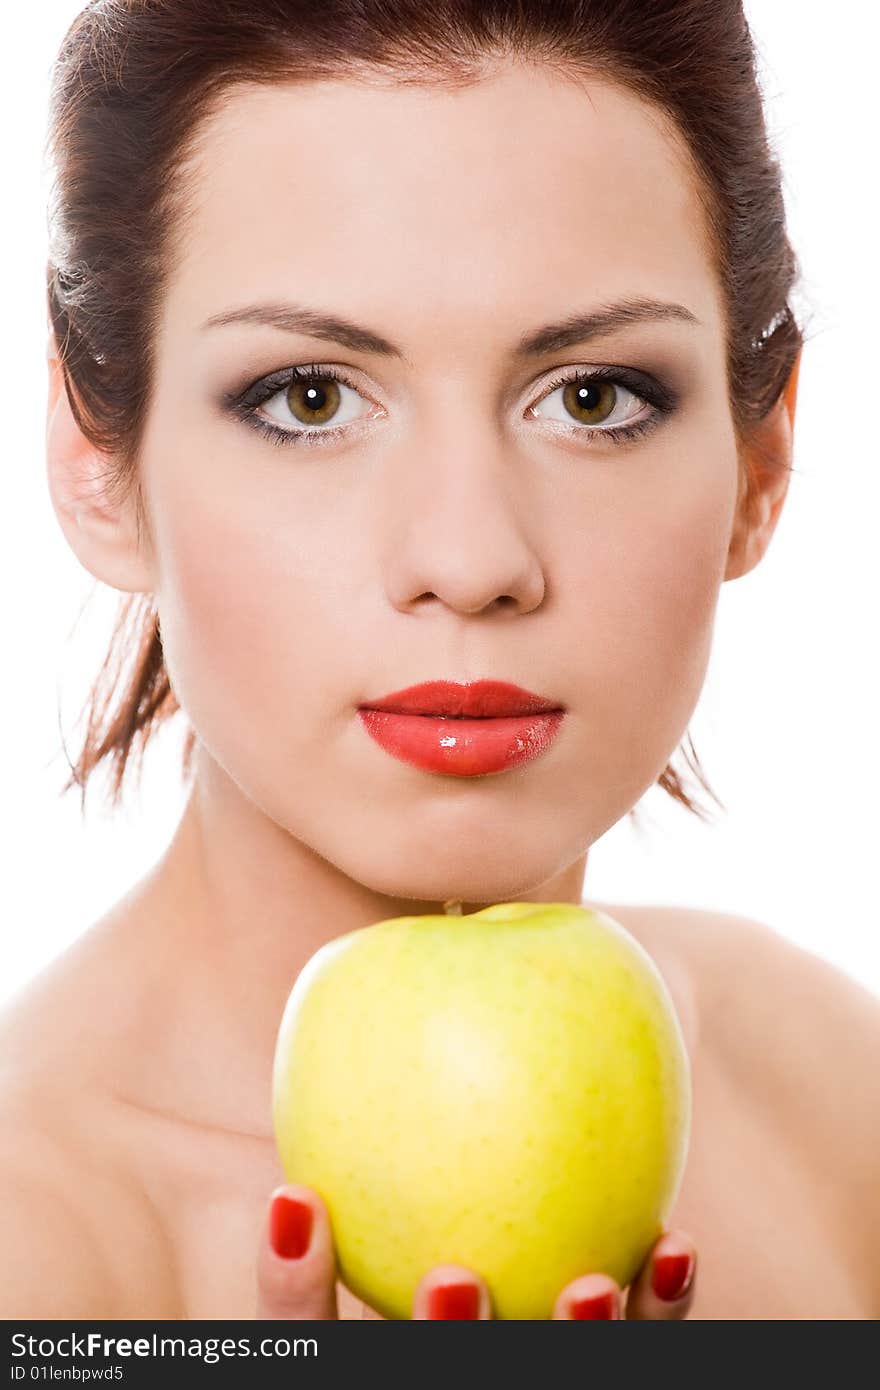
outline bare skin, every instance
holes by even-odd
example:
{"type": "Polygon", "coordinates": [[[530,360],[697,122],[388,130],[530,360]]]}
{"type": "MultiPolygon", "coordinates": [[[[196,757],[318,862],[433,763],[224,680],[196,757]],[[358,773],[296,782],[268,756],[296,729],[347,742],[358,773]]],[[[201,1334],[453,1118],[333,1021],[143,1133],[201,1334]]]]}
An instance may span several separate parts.
{"type": "MultiPolygon", "coordinates": [[[[683,735],[704,681],[720,584],[751,571],[767,549],[786,496],[797,375],[747,446],[736,439],[727,391],[724,312],[689,160],[674,132],[636,97],[597,82],[588,92],[540,69],[509,64],[456,94],[345,82],[231,92],[214,118],[190,170],[190,204],[157,330],[156,377],[138,469],[148,525],[140,534],[133,500],[109,502],[97,486],[108,465],[76,428],[55,362],[51,364],[48,476],[57,517],[73,550],[90,573],[120,590],[154,595],[172,688],[200,736],[193,797],[165,858],[5,1019],[8,1164],[46,1231],[44,1259],[64,1259],[29,1175],[38,1171],[93,1254],[96,1305],[121,1317],[358,1316],[334,1278],[319,1210],[314,1255],[279,1266],[268,1245],[267,1200],[283,1180],[268,1127],[271,1054],[284,1000],[305,959],[336,934],[389,917],[515,899],[581,902],[589,847],[653,785],[683,735]],[[517,772],[465,779],[422,772],[381,752],[359,727],[357,704],[420,680],[509,679],[567,705],[562,733],[546,753],[517,772]],[[272,372],[317,363],[342,370],[341,435],[312,447],[274,445],[222,403],[272,372]],[[678,403],[661,419],[635,391],[616,387],[612,423],[654,423],[623,445],[566,417],[555,375],[624,367],[665,385],[678,403]],[[244,306],[286,300],[334,311],[401,345],[400,357],[266,322],[203,325],[244,306]],[[520,362],[514,346],[535,327],[616,302],[650,299],[677,309],[520,362]],[[342,157],[350,131],[377,159],[342,157]],[[751,450],[756,493],[745,497],[742,466],[751,450]]],[[[663,1307],[650,1291],[648,1264],[626,1300],[626,1317],[866,1316],[877,1276],[865,1270],[858,1201],[822,1195],[816,1120],[778,1102],[803,1090],[796,1063],[768,1070],[752,979],[717,1036],[717,989],[738,957],[727,933],[700,935],[701,918],[613,908],[659,961],[685,1024],[698,1088],[692,1162],[660,1253],[697,1248],[700,1272],[686,1297],[663,1307]],[[803,1274],[810,1258],[824,1269],[821,1292],[803,1274]]],[[[290,434],[304,427],[283,391],[261,405],[260,419],[290,434]]],[[[572,1295],[609,1284],[588,1270],[558,1298],[557,1317],[569,1316],[572,1295]]],[[[25,1263],[30,1246],[24,1220],[6,1211],[25,1263]]],[[[829,1054],[853,1067],[842,1024],[829,1054]]],[[[835,1179],[848,1192],[847,1159],[835,1179]]]]}
{"type": "MultiPolygon", "coordinates": [[[[173,971],[166,953],[175,906],[163,897],[162,873],[149,877],[34,984],[0,1020],[0,1051],[7,1062],[2,1092],[7,1173],[36,1162],[43,1189],[73,1191],[85,1232],[96,1241],[100,1282],[94,1306],[80,1304],[62,1288],[43,1288],[40,1315],[160,1318],[378,1318],[336,1278],[325,1208],[315,1193],[285,1183],[267,1124],[269,1059],[258,1082],[240,1064],[224,1013],[199,984],[199,960],[180,961],[173,971]],[[312,1248],[302,1260],[282,1260],[269,1247],[267,1214],[270,1194],[279,1189],[308,1198],[317,1216],[312,1248]],[[246,1113],[254,1091],[265,1119],[254,1134],[231,1128],[226,1116],[246,1113]]],[[[827,1072],[812,1079],[818,1095],[813,1116],[796,1117],[797,1075],[769,1069],[740,1000],[743,1046],[731,1045],[716,1029],[719,980],[735,966],[738,938],[755,962],[771,959],[761,929],[706,913],[594,903],[628,928],[659,964],[682,1024],[694,1082],[694,1122],[684,1183],[657,1251],[698,1251],[698,1274],[685,1297],[665,1305],[652,1293],[647,1274],[623,1296],[608,1277],[587,1272],[561,1293],[554,1316],[569,1318],[571,1298],[610,1290],[619,1296],[617,1315],[632,1318],[871,1319],[880,1307],[867,1258],[857,1191],[847,1191],[846,1154],[858,1142],[855,1117],[839,1140],[838,1182],[831,1182],[818,1126],[830,1112],[839,1066],[846,1065],[853,1092],[868,1095],[870,1058],[862,1037],[880,1038],[877,1005],[824,964],[819,967],[823,998],[841,1022],[839,1036],[825,1034],[827,1072]]],[[[481,1317],[491,1316],[491,1298],[478,1272],[446,1265],[430,1272],[418,1292],[412,1316],[426,1318],[429,1287],[456,1273],[481,1290],[481,1317]]],[[[767,1004],[781,968],[790,986],[803,966],[798,952],[784,944],[777,970],[765,970],[767,1004]]],[[[24,1268],[34,1257],[32,1238],[6,1266],[24,1268]]],[[[28,1311],[12,1303],[8,1316],[28,1311]]]]}

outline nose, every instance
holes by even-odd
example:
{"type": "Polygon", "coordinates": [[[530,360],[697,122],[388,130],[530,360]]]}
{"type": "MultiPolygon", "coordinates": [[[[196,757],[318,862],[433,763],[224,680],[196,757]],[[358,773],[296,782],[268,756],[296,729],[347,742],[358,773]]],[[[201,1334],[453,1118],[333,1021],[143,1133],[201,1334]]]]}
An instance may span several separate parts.
{"type": "Polygon", "coordinates": [[[382,481],[380,508],[387,592],[392,603],[403,612],[438,603],[464,615],[509,611],[511,616],[536,609],[544,599],[546,575],[529,526],[536,510],[530,504],[528,468],[512,442],[502,439],[491,420],[463,418],[460,409],[455,423],[434,421],[417,439],[411,435],[400,456],[390,461],[382,481]]]}

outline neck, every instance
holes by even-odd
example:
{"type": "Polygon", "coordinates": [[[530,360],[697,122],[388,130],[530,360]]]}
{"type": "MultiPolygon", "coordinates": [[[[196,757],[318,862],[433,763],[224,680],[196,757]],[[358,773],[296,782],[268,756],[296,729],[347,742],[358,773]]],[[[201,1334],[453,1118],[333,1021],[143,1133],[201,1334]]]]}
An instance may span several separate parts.
{"type": "MultiPolygon", "coordinates": [[[[167,1058],[178,1092],[172,1107],[187,1113],[187,1086],[199,1096],[199,1115],[213,1114],[218,1126],[271,1139],[270,1104],[271,1069],[277,1032],[288,995],[302,967],[321,946],[343,933],[398,916],[475,912],[492,902],[463,902],[457,898],[417,900],[378,893],[351,878],[267,817],[212,760],[201,753],[189,801],[170,845],[142,887],[142,905],[148,917],[150,934],[161,929],[173,1011],[179,1018],[179,1037],[196,1040],[191,1077],[180,1075],[180,1056],[167,1058]],[[213,1101],[206,1093],[213,1085],[218,1092],[213,1101]]],[[[581,902],[587,854],[547,881],[511,896],[528,901],[581,902]]],[[[175,1028],[167,1027],[170,1049],[175,1028]]]]}

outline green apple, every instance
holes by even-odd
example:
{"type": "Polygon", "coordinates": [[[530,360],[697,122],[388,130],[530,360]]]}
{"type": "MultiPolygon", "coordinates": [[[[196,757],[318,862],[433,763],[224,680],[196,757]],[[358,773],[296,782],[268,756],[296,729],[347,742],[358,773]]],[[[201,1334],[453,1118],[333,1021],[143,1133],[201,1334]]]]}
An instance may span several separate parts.
{"type": "Polygon", "coordinates": [[[620,924],[604,913],[567,903],[510,902],[470,914],[398,917],[344,934],[316,951],[295,981],[279,1027],[272,1080],[272,1112],[277,1147],[286,1179],[312,1187],[327,1203],[342,1282],[386,1318],[409,1319],[420,1277],[438,1263],[461,1262],[485,1278],[497,1319],[548,1319],[562,1287],[581,1274],[604,1271],[624,1286],[631,1281],[661,1233],[683,1177],[690,1131],[690,1065],[673,1003],[653,959],[620,924]]]}

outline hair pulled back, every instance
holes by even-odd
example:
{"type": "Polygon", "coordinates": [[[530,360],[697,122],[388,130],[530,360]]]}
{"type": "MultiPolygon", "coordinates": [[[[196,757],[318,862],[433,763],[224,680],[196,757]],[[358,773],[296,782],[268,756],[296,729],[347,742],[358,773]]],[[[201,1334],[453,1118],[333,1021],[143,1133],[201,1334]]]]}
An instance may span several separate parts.
{"type": "MultiPolygon", "coordinates": [[[[53,165],[47,302],[71,408],[84,435],[107,459],[103,484],[109,499],[134,498],[139,526],[147,524],[138,482],[138,452],[150,403],[158,310],[172,267],[172,232],[185,211],[185,169],[202,127],[232,86],[350,77],[457,88],[480,80],[493,60],[518,57],[549,64],[566,76],[613,80],[658,107],[683,139],[692,159],[726,311],[728,385],[732,419],[741,442],[777,401],[792,372],[803,337],[788,301],[797,277],[797,261],[787,238],[780,170],[769,146],[753,44],[740,0],[440,0],[250,0],[93,0],[72,23],[53,68],[49,143],[53,165]]],[[[111,802],[117,805],[130,756],[141,762],[149,737],[179,709],[163,659],[159,617],[150,594],[125,595],[107,655],[82,714],[88,717],[83,744],[64,791],[85,783],[105,759],[112,767],[111,802]]],[[[706,818],[670,763],[657,784],[689,810],[706,818]]],[[[689,769],[721,807],[706,781],[688,733],[681,746],[689,769]]],[[[187,730],[182,771],[190,775],[196,732],[187,730]]]]}

